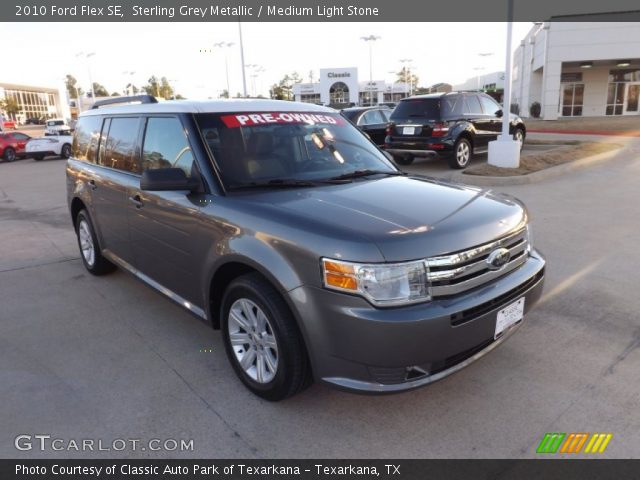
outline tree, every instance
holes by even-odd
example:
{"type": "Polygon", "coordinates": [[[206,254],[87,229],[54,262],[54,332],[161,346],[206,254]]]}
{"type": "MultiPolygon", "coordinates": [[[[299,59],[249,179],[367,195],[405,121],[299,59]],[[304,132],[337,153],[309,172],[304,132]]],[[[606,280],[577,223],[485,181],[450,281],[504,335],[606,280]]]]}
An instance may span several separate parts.
{"type": "Polygon", "coordinates": [[[220,93],[219,98],[229,98],[229,91],[225,89],[220,93]]]}
{"type": "Polygon", "coordinates": [[[283,100],[293,100],[293,85],[302,82],[300,75],[296,71],[291,74],[287,74],[282,78],[278,84],[273,84],[270,90],[270,95],[272,99],[283,100]]]}
{"type": "Polygon", "coordinates": [[[97,82],[94,82],[92,86],[93,93],[93,97],[105,97],[109,96],[109,93],[105,87],[97,82]]]}
{"type": "Polygon", "coordinates": [[[83,92],[81,88],[77,86],[77,82],[76,78],[69,74],[67,74],[65,80],[65,85],[70,99],[77,99],[79,93],[81,96],[83,92]]]}
{"type": "Polygon", "coordinates": [[[158,79],[155,75],[151,77],[150,77],[147,85],[142,87],[145,92],[149,95],[154,95],[152,96],[160,97],[160,87],[158,79]]]}
{"type": "Polygon", "coordinates": [[[112,92],[111,96],[114,97],[116,97],[122,95],[118,92],[114,92],[116,91],[112,92]]]}
{"type": "Polygon", "coordinates": [[[396,74],[398,82],[402,82],[414,86],[414,89],[416,89],[419,81],[419,77],[415,74],[411,73],[410,69],[403,67],[401,71],[396,74]]]}
{"type": "Polygon", "coordinates": [[[152,95],[159,98],[163,98],[167,100],[175,97],[175,93],[172,87],[171,87],[167,78],[163,76],[160,80],[154,74],[148,81],[147,85],[142,88],[148,95],[152,95]]]}
{"type": "Polygon", "coordinates": [[[20,105],[13,97],[8,97],[0,101],[0,109],[10,116],[12,116],[20,112],[20,105]]]}
{"type": "Polygon", "coordinates": [[[127,93],[131,92],[131,94],[136,95],[141,91],[141,89],[131,83],[130,83],[126,85],[126,89],[127,93]]]}

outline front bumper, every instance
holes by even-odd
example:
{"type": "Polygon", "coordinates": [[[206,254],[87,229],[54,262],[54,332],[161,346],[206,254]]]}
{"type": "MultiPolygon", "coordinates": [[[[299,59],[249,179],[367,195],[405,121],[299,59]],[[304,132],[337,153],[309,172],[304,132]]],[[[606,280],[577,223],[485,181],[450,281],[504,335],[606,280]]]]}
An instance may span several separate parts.
{"type": "Polygon", "coordinates": [[[432,302],[398,308],[376,309],[362,298],[304,285],[290,292],[291,302],[300,321],[316,379],[343,389],[360,392],[379,393],[404,391],[428,384],[450,375],[480,358],[505,341],[523,322],[517,324],[494,340],[497,311],[520,298],[525,297],[525,315],[541,296],[544,280],[544,258],[534,250],[526,263],[514,271],[491,283],[454,297],[437,299],[432,302]]]}

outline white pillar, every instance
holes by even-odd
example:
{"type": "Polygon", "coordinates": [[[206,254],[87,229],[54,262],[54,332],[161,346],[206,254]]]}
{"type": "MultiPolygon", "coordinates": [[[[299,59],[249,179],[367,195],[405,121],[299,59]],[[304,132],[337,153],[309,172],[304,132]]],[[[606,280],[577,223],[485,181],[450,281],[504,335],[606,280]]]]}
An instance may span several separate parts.
{"type": "Polygon", "coordinates": [[[513,0],[508,0],[508,7],[507,38],[506,47],[505,82],[503,100],[502,133],[496,141],[489,142],[488,163],[495,166],[507,168],[518,168],[520,159],[520,142],[515,141],[509,132],[510,120],[511,89],[512,67],[512,51],[511,53],[512,42],[513,0]]]}

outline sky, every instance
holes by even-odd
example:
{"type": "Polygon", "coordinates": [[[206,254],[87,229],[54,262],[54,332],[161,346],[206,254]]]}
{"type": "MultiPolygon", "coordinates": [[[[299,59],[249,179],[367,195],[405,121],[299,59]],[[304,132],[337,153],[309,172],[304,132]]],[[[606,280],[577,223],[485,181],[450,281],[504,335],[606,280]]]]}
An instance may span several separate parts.
{"type": "MultiPolygon", "coordinates": [[[[66,74],[72,74],[83,89],[88,90],[90,72],[94,82],[102,83],[110,92],[123,90],[128,82],[143,86],[152,75],[167,77],[176,91],[190,98],[218,97],[226,87],[225,54],[228,61],[229,79],[232,95],[242,91],[242,84],[238,23],[21,23],[2,24],[3,38],[16,39],[11,48],[2,48],[3,64],[15,66],[0,71],[0,82],[42,86],[60,86],[66,74]],[[211,48],[215,42],[233,42],[230,48],[211,48]],[[96,54],[87,59],[80,52],[96,54]]],[[[317,82],[320,68],[358,67],[360,81],[369,79],[369,45],[360,37],[374,35],[382,37],[373,43],[373,79],[391,82],[402,67],[401,59],[412,59],[412,71],[418,75],[420,87],[442,82],[458,84],[478,74],[504,70],[506,41],[506,23],[308,23],[273,23],[242,23],[245,65],[259,65],[264,71],[252,79],[252,68],[247,68],[247,89],[249,94],[268,96],[268,89],[286,74],[296,71],[308,82],[311,71],[317,82]]],[[[512,48],[516,46],[534,24],[514,22],[512,48]]]]}

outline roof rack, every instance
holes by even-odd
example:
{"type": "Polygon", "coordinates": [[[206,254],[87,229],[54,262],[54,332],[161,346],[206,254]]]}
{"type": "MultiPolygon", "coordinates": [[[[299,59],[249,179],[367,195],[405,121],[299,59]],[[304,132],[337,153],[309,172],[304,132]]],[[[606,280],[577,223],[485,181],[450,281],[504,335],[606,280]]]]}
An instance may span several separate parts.
{"type": "Polygon", "coordinates": [[[154,96],[150,95],[138,95],[136,96],[127,96],[115,97],[95,102],[91,108],[94,109],[98,109],[104,106],[120,104],[133,103],[138,102],[142,104],[149,104],[158,103],[158,100],[154,96]]]}

